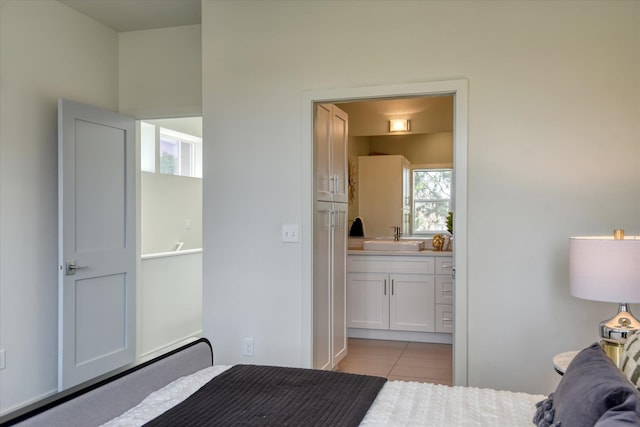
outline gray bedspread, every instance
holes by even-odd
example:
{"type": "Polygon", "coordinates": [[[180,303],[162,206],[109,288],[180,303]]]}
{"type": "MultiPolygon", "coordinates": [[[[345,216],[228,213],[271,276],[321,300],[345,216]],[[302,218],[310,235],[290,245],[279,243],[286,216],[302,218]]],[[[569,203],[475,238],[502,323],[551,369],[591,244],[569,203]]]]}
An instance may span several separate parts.
{"type": "Polygon", "coordinates": [[[145,425],[148,426],[358,426],[385,382],[385,378],[308,369],[250,365],[236,365],[213,379],[183,402],[145,425]]]}

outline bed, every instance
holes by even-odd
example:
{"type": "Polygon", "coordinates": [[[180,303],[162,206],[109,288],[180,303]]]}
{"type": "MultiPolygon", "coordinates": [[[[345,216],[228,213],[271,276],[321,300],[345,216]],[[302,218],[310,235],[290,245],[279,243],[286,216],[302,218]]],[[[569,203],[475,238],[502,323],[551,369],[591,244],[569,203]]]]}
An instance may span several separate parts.
{"type": "Polygon", "coordinates": [[[606,356],[597,344],[585,348],[572,361],[554,393],[546,396],[478,388],[395,381],[377,377],[297,368],[251,365],[214,365],[212,346],[206,339],[199,339],[165,355],[52,401],[14,416],[3,424],[22,426],[153,426],[250,425],[387,426],[545,426],[640,425],[640,400],[638,390],[606,356]]]}

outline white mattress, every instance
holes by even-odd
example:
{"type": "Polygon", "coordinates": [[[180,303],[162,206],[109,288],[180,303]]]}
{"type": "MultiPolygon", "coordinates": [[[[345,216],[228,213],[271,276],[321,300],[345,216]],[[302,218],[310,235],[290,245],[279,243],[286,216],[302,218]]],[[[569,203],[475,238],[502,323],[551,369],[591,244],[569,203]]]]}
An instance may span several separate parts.
{"type": "MultiPolygon", "coordinates": [[[[468,387],[454,387],[416,382],[388,381],[381,390],[362,422],[361,426],[431,426],[435,427],[478,426],[531,426],[536,403],[546,396],[468,387]]],[[[156,417],[185,399],[217,375],[227,370],[230,366],[217,365],[197,372],[189,376],[183,377],[152,393],[138,405],[103,426],[109,427],[124,426],[129,427],[142,425],[156,417]]]]}

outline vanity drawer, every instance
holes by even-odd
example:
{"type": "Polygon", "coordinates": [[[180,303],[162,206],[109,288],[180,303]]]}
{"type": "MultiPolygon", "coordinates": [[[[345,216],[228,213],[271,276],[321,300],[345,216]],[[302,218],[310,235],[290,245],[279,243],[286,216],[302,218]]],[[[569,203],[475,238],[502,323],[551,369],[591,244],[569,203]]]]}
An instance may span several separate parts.
{"type": "Polygon", "coordinates": [[[436,312],[435,331],[442,333],[453,333],[453,318],[454,320],[453,306],[449,304],[436,304],[436,312]]]}
{"type": "Polygon", "coordinates": [[[447,257],[436,257],[435,262],[435,274],[439,274],[445,275],[443,274],[451,275],[453,271],[453,258],[447,257]]]}
{"type": "Polygon", "coordinates": [[[435,276],[435,289],[436,295],[435,299],[437,304],[453,304],[453,288],[454,286],[452,277],[448,276],[435,276]]]}

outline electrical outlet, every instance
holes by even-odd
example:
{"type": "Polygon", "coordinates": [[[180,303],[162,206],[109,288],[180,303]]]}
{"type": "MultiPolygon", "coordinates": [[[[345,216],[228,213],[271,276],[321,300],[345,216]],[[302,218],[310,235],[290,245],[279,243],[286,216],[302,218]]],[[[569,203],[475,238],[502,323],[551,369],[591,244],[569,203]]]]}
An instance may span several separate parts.
{"type": "Polygon", "coordinates": [[[6,354],[5,349],[0,349],[0,369],[4,369],[6,366],[6,354]]]}
{"type": "Polygon", "coordinates": [[[254,356],[254,343],[253,338],[249,337],[245,337],[243,340],[243,356],[254,356]]]}
{"type": "Polygon", "coordinates": [[[286,224],[282,226],[282,242],[299,242],[299,226],[296,224],[286,224]]]}

